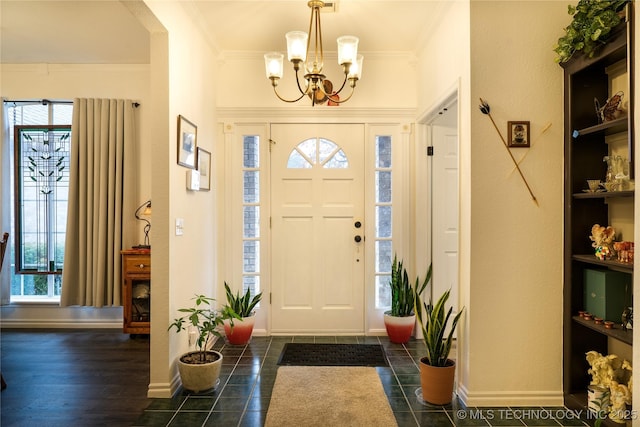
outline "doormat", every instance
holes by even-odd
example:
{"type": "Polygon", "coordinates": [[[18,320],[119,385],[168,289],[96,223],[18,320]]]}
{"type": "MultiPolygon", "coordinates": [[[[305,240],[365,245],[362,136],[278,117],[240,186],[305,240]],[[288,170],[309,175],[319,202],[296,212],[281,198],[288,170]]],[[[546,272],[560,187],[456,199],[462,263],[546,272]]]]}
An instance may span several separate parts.
{"type": "Polygon", "coordinates": [[[278,365],[303,366],[389,366],[382,346],[375,344],[328,344],[324,343],[320,344],[306,343],[286,343],[278,361],[278,365]]]}

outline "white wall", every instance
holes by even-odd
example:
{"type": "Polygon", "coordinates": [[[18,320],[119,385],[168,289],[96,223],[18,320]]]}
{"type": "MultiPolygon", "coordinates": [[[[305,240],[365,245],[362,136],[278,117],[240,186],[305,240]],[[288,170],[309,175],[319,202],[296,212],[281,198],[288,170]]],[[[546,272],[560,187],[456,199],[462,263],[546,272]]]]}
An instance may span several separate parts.
{"type": "MultiPolygon", "coordinates": [[[[126,65],[116,64],[103,65],[75,64],[0,64],[0,80],[1,96],[11,100],[42,99],[61,99],[72,100],[77,97],[98,98],[117,98],[134,100],[142,104],[136,111],[140,146],[138,154],[139,169],[137,182],[131,184],[137,186],[138,198],[143,201],[150,197],[151,180],[150,175],[151,164],[148,154],[151,149],[152,142],[147,131],[150,118],[149,87],[149,64],[126,65]]],[[[59,307],[55,305],[23,303],[0,307],[3,326],[8,327],[120,327],[122,323],[122,307],[93,308],[89,307],[59,307]]],[[[129,236],[128,246],[142,241],[142,226],[138,226],[139,236],[129,236]]],[[[131,222],[135,221],[131,211],[131,222]]]]}
{"type": "Polygon", "coordinates": [[[177,387],[177,370],[174,364],[175,358],[188,350],[187,334],[166,331],[170,321],[179,315],[178,309],[192,305],[191,299],[196,293],[215,297],[219,285],[215,281],[217,267],[215,263],[216,221],[216,191],[194,192],[186,190],[186,168],[177,164],[177,131],[178,115],[182,115],[197,126],[197,145],[210,151],[215,159],[217,149],[215,104],[216,62],[212,50],[187,16],[180,2],[148,1],[147,6],[166,30],[152,36],[152,71],[158,79],[152,82],[152,91],[157,90],[160,95],[156,101],[163,106],[159,112],[157,137],[152,155],[153,167],[152,173],[153,183],[152,190],[155,226],[152,230],[152,271],[154,294],[152,310],[153,318],[151,336],[151,381],[148,397],[169,397],[177,387]],[[175,236],[175,218],[184,219],[184,235],[175,236]]]}

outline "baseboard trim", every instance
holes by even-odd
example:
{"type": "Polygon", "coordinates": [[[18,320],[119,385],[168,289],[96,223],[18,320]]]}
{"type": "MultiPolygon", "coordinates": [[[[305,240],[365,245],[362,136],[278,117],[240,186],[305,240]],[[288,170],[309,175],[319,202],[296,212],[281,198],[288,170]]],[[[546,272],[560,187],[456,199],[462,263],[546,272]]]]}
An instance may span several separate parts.
{"type": "Polygon", "coordinates": [[[499,407],[522,406],[564,406],[564,397],[562,391],[519,391],[481,392],[470,392],[463,384],[458,384],[457,391],[458,396],[466,406],[473,407],[499,407]]]}
{"type": "Polygon", "coordinates": [[[122,321],[116,322],[81,320],[83,321],[69,320],[19,320],[3,319],[0,323],[0,328],[9,329],[13,328],[18,329],[122,329],[122,321]]]}
{"type": "Polygon", "coordinates": [[[181,386],[181,383],[177,374],[176,374],[170,383],[150,383],[148,389],[147,398],[172,398],[181,386]]]}

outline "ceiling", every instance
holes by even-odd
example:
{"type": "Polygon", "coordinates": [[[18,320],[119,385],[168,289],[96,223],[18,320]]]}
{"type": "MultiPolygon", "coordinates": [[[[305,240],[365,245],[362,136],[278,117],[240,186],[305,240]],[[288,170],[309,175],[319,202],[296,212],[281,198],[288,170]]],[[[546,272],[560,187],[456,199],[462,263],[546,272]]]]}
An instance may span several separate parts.
{"type": "MultiPolygon", "coordinates": [[[[103,63],[132,64],[149,62],[149,33],[126,5],[133,2],[86,0],[67,1],[47,0],[0,0],[0,59],[2,63],[103,63]]],[[[415,52],[423,45],[438,17],[453,0],[383,0],[336,0],[336,12],[324,11],[321,17],[325,51],[336,51],[335,39],[340,35],[351,34],[360,37],[359,50],[364,53],[380,53],[415,52]]],[[[305,0],[179,0],[186,12],[201,29],[217,52],[247,52],[286,51],[284,33],[291,30],[308,30],[310,11],[305,0]]]]}

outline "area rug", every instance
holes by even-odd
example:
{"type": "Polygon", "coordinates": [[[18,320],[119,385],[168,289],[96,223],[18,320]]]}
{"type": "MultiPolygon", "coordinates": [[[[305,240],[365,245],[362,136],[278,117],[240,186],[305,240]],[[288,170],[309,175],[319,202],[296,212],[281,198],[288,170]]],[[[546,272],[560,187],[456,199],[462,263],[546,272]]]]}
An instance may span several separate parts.
{"type": "Polygon", "coordinates": [[[369,367],[280,366],[278,370],[264,426],[269,427],[294,426],[308,427],[321,426],[364,426],[369,427],[378,426],[383,427],[398,426],[375,368],[369,367]]]}
{"type": "Polygon", "coordinates": [[[302,366],[388,366],[387,360],[381,345],[366,344],[324,344],[302,343],[286,343],[278,361],[278,365],[302,366]]]}

